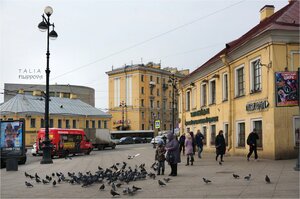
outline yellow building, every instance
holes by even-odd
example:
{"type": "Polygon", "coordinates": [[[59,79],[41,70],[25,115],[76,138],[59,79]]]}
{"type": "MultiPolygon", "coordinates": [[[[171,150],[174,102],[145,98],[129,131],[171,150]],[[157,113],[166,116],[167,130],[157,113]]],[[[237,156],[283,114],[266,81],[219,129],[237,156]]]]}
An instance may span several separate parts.
{"type": "MultiPolygon", "coordinates": [[[[111,115],[103,112],[90,105],[85,103],[78,99],[77,100],[74,94],[72,98],[54,97],[50,97],[49,106],[49,128],[55,127],[56,128],[75,128],[79,129],[94,128],[101,128],[110,129],[110,125],[111,115]]],[[[36,140],[37,133],[40,128],[44,128],[44,124],[45,102],[44,98],[40,95],[39,96],[40,92],[33,92],[34,95],[30,95],[18,94],[11,99],[4,103],[0,105],[0,120],[4,121],[9,120],[17,120],[21,119],[25,120],[25,146],[31,146],[36,140]]]]}
{"type": "MultiPolygon", "coordinates": [[[[149,63],[146,65],[143,64],[126,66],[121,68],[114,69],[111,71],[107,72],[109,79],[109,109],[112,116],[112,130],[154,130],[154,120],[160,120],[160,126],[159,130],[165,130],[172,129],[172,89],[168,82],[169,79],[172,75],[179,80],[187,74],[189,70],[179,71],[175,68],[169,68],[161,69],[160,64],[149,63]]],[[[176,118],[178,118],[178,113],[175,111],[176,118]]]]}
{"type": "Polygon", "coordinates": [[[179,112],[181,133],[191,131],[195,133],[199,129],[205,136],[205,151],[215,151],[215,137],[220,129],[224,131],[229,154],[246,156],[249,149],[246,143],[247,136],[255,128],[258,132],[259,137],[258,146],[258,153],[260,158],[281,159],[296,157],[299,140],[300,118],[299,113],[298,78],[297,71],[300,66],[299,25],[300,1],[290,1],[288,5],[274,13],[274,6],[267,5],[261,9],[261,20],[259,24],[237,39],[227,44],[225,48],[182,80],[179,99],[179,112]]]}

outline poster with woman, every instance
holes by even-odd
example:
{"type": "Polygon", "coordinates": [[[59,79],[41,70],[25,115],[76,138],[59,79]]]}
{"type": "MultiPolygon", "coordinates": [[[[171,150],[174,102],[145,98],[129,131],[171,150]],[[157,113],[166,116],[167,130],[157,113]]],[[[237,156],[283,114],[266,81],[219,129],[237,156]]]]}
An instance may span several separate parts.
{"type": "Polygon", "coordinates": [[[2,121],[1,124],[0,128],[1,136],[0,135],[1,140],[0,144],[1,148],[2,151],[9,150],[21,150],[23,138],[23,131],[22,124],[24,123],[17,121],[2,121]]]}
{"type": "Polygon", "coordinates": [[[298,77],[297,72],[275,72],[275,79],[276,91],[275,89],[276,97],[276,106],[282,107],[285,106],[297,106],[299,102],[298,91],[298,77]]]}

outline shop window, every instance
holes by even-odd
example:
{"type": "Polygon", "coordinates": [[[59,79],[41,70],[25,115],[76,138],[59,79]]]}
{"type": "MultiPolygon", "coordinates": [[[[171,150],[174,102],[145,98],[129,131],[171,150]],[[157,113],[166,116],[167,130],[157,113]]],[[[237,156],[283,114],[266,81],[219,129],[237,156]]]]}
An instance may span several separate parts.
{"type": "Polygon", "coordinates": [[[211,80],[209,83],[209,103],[211,104],[215,104],[216,102],[216,82],[215,80],[211,80]]]}
{"type": "Polygon", "coordinates": [[[201,107],[208,105],[207,104],[207,89],[205,88],[207,88],[206,84],[203,84],[202,83],[200,92],[201,94],[200,98],[201,102],[201,107]]]}
{"type": "Polygon", "coordinates": [[[245,90],[244,73],[244,66],[241,66],[235,69],[235,96],[238,97],[243,96],[245,94],[245,90]]]}
{"type": "Polygon", "coordinates": [[[260,59],[257,59],[250,62],[250,92],[253,93],[260,91],[261,91],[261,70],[260,59]]]}
{"type": "Polygon", "coordinates": [[[228,99],[228,75],[229,74],[225,73],[223,75],[223,79],[222,83],[223,82],[222,87],[223,93],[222,91],[223,97],[223,101],[229,100],[228,99]]]}
{"type": "Polygon", "coordinates": [[[216,125],[211,125],[210,128],[211,134],[210,134],[211,136],[210,139],[211,137],[210,141],[210,145],[215,145],[216,130],[216,125]]]}
{"type": "Polygon", "coordinates": [[[205,126],[202,127],[202,132],[204,137],[203,141],[203,145],[206,145],[207,143],[207,127],[205,126]]]}
{"type": "Polygon", "coordinates": [[[237,141],[236,146],[239,147],[245,147],[245,123],[243,122],[237,122],[237,130],[236,128],[237,136],[237,141]]]}

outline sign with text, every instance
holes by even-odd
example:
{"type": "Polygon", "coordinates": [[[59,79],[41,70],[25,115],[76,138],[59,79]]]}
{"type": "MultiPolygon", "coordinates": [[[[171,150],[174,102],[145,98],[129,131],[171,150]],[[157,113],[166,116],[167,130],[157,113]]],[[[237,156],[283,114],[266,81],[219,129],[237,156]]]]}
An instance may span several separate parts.
{"type": "Polygon", "coordinates": [[[155,128],[158,129],[160,128],[160,120],[156,120],[155,123],[155,128]]]}
{"type": "Polygon", "coordinates": [[[298,87],[298,77],[297,72],[275,72],[275,83],[276,89],[275,87],[276,101],[276,106],[282,107],[287,106],[296,106],[299,104],[298,87]]]}

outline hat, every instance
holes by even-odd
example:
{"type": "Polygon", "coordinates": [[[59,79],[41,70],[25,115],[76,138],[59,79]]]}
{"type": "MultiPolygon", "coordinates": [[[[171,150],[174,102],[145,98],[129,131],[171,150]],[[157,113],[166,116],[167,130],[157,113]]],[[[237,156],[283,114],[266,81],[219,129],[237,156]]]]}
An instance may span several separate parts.
{"type": "Polygon", "coordinates": [[[163,145],[165,143],[161,140],[159,140],[158,143],[159,146],[163,145]]]}

